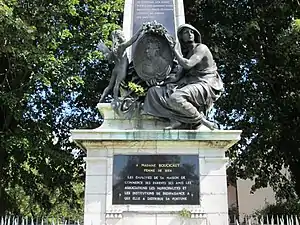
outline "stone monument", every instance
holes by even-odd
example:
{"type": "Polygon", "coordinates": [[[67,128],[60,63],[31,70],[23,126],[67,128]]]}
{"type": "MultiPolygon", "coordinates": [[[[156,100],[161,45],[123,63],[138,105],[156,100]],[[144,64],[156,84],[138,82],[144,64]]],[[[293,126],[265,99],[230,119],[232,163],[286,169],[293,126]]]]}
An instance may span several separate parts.
{"type": "Polygon", "coordinates": [[[123,83],[128,83],[122,87],[117,82],[119,74],[118,69],[111,81],[114,86],[112,103],[99,103],[97,106],[104,120],[99,128],[91,130],[72,130],[72,139],[87,152],[84,221],[85,225],[96,225],[113,224],[132,225],[144,223],[151,225],[179,225],[183,224],[228,225],[227,185],[226,166],[228,161],[224,152],[240,139],[241,130],[219,130],[217,125],[206,118],[207,114],[223,90],[223,84],[217,72],[217,67],[209,50],[201,41],[201,36],[197,29],[184,23],[184,17],[182,0],[125,0],[124,37],[119,33],[121,41],[118,40],[111,50],[102,45],[103,53],[114,54],[116,68],[126,68],[125,78],[121,73],[123,83]],[[126,92],[120,95],[119,88],[123,88],[126,92]],[[132,45],[132,50],[124,50],[132,45]]]}

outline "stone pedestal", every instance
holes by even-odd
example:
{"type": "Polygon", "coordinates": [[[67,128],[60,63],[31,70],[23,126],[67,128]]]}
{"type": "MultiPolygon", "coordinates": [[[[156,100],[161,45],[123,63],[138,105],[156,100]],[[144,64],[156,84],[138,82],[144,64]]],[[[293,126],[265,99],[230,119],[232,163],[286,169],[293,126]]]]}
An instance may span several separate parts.
{"type": "Polygon", "coordinates": [[[100,128],[92,130],[75,130],[71,131],[73,140],[87,151],[86,164],[85,209],[84,220],[84,225],[91,225],[117,224],[124,225],[139,225],[144,223],[148,225],[169,225],[192,224],[215,225],[228,225],[228,213],[226,167],[228,160],[225,156],[225,151],[239,140],[241,131],[225,131],[221,130],[209,131],[203,128],[199,130],[162,130],[166,123],[150,117],[144,117],[135,119],[130,121],[119,118],[111,109],[110,104],[101,104],[99,105],[104,117],[104,123],[100,128]],[[116,205],[112,204],[112,187],[114,177],[113,172],[113,162],[115,154],[132,155],[198,155],[199,161],[199,187],[200,205],[116,205]],[[190,218],[179,215],[182,210],[190,212],[190,218]]]}

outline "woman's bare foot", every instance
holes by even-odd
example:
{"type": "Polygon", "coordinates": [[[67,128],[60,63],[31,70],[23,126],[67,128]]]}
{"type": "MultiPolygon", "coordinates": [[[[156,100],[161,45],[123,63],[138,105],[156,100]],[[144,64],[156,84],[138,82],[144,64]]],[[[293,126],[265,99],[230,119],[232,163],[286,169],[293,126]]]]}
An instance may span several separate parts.
{"type": "Polygon", "coordinates": [[[217,125],[216,123],[206,120],[208,119],[202,118],[201,120],[201,124],[202,124],[207,127],[211,130],[219,129],[218,123],[217,125]]]}
{"type": "Polygon", "coordinates": [[[164,129],[167,130],[175,129],[179,128],[182,124],[181,122],[177,121],[171,121],[171,122],[170,126],[165,127],[164,129]]]}

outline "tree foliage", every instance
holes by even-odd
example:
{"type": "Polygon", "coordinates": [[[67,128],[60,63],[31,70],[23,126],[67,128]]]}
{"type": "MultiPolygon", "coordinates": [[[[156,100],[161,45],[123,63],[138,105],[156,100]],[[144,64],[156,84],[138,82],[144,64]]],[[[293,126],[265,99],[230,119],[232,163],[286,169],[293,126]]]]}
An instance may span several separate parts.
{"type": "Polygon", "coordinates": [[[260,187],[265,187],[268,183],[277,191],[278,197],[293,197],[295,193],[300,194],[300,90],[300,4],[298,0],[283,1],[275,0],[260,1],[256,0],[244,1],[228,0],[224,1],[216,0],[192,1],[185,1],[187,20],[201,30],[204,42],[212,49],[219,67],[220,72],[225,83],[226,92],[216,105],[217,111],[215,118],[223,125],[230,129],[243,129],[242,138],[236,146],[229,151],[229,155],[233,161],[233,168],[237,176],[243,178],[251,178],[255,180],[254,190],[260,187]],[[291,177],[284,176],[282,168],[287,168],[290,173],[291,177]]]}
{"type": "Polygon", "coordinates": [[[258,216],[271,216],[271,215],[277,219],[275,216],[285,216],[289,215],[298,216],[300,215],[300,205],[298,200],[293,200],[289,201],[283,202],[280,203],[267,205],[267,206],[260,210],[255,213],[258,216]]]}
{"type": "MultiPolygon", "coordinates": [[[[0,0],[0,155],[0,215],[8,212],[22,214],[24,210],[16,199],[14,193],[20,193],[28,207],[38,207],[41,214],[48,214],[56,203],[63,202],[70,206],[70,210],[78,206],[78,193],[73,185],[83,183],[84,171],[82,158],[83,154],[78,148],[74,155],[75,144],[70,141],[69,129],[87,127],[92,128],[98,124],[95,107],[102,89],[106,84],[107,76],[110,68],[102,60],[102,56],[97,52],[95,47],[100,39],[106,40],[110,32],[117,27],[120,22],[120,18],[123,2],[119,0],[106,1],[76,0],[53,1],[45,0],[0,0]]],[[[35,213],[33,209],[31,214],[35,213]]]]}

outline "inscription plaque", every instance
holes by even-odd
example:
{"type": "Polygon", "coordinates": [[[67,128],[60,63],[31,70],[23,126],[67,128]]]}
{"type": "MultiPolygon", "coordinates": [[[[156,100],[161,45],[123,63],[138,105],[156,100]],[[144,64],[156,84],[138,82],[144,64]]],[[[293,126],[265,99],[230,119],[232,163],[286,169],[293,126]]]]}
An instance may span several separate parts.
{"type": "Polygon", "coordinates": [[[174,10],[174,5],[173,0],[133,0],[134,2],[133,23],[133,34],[135,33],[144,22],[149,22],[155,20],[159,23],[163,24],[164,26],[168,31],[171,35],[175,36],[174,10]]]}
{"type": "Polygon", "coordinates": [[[119,155],[115,155],[113,161],[113,195],[112,204],[138,204],[149,205],[153,204],[158,205],[173,205],[177,204],[186,205],[199,205],[199,162],[198,155],[119,155]]]}

